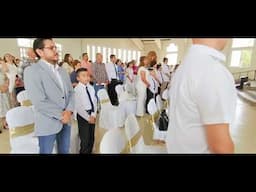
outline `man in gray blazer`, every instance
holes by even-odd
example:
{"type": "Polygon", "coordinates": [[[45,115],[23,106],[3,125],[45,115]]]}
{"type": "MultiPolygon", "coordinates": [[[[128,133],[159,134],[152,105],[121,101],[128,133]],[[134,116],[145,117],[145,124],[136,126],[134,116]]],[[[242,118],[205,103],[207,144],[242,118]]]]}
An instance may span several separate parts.
{"type": "Polygon", "coordinates": [[[24,74],[24,78],[25,88],[31,101],[34,106],[35,112],[35,135],[38,136],[39,141],[40,153],[45,153],[47,154],[52,153],[55,141],[57,141],[57,145],[58,153],[69,153],[71,128],[71,118],[74,108],[74,93],[70,79],[65,70],[58,66],[58,55],[57,48],[54,42],[51,38],[37,38],[33,44],[33,48],[39,60],[37,63],[26,68],[24,74]]]}

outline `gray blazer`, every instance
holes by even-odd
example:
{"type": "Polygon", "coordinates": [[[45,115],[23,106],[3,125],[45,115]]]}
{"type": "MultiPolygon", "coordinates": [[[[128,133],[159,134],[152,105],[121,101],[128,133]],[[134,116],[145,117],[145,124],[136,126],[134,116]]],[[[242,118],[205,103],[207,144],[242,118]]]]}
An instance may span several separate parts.
{"type": "Polygon", "coordinates": [[[65,94],[62,90],[57,79],[54,74],[43,60],[39,60],[39,61],[31,66],[27,67],[24,72],[24,80],[25,88],[28,93],[29,98],[34,106],[35,112],[35,136],[45,136],[55,134],[61,131],[63,125],[61,122],[61,113],[65,110],[74,111],[74,91],[69,77],[66,71],[62,68],[59,69],[59,72],[65,87],[65,94]]]}

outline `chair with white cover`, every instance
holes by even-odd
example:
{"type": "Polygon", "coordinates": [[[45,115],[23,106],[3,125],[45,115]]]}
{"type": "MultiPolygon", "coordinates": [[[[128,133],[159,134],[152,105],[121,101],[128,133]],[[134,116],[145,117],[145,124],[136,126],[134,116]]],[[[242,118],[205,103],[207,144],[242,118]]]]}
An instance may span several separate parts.
{"type": "Polygon", "coordinates": [[[161,131],[156,123],[156,119],[157,120],[159,119],[155,117],[160,115],[160,111],[158,109],[154,99],[151,99],[148,104],[147,107],[149,113],[152,117],[151,122],[150,122],[152,127],[153,127],[154,132],[153,133],[153,139],[156,140],[160,140],[164,141],[166,137],[167,131],[161,131]]]}
{"type": "Polygon", "coordinates": [[[160,95],[157,95],[156,98],[156,104],[159,111],[162,111],[163,107],[163,102],[160,95]]]}
{"type": "Polygon", "coordinates": [[[166,153],[166,147],[157,146],[149,145],[145,145],[142,134],[143,134],[143,130],[139,127],[137,120],[134,114],[130,114],[127,118],[125,122],[125,131],[127,138],[129,146],[130,153],[166,153]]]}
{"type": "Polygon", "coordinates": [[[106,89],[100,89],[97,94],[98,97],[100,101],[101,108],[99,116],[99,127],[105,129],[110,129],[115,128],[122,127],[122,122],[120,118],[122,112],[117,106],[113,106],[111,103],[107,92],[106,89]]]}
{"type": "Polygon", "coordinates": [[[124,91],[124,86],[119,84],[119,86],[118,84],[115,88],[115,90],[117,94],[119,103],[125,100],[126,98],[125,89],[124,91]]]}
{"type": "Polygon", "coordinates": [[[107,153],[116,154],[125,153],[124,149],[127,142],[127,140],[123,133],[122,133],[121,129],[117,128],[118,129],[112,129],[107,131],[104,135],[101,141],[100,146],[100,153],[105,154],[103,153],[107,153]]]}
{"type": "Polygon", "coordinates": [[[163,103],[163,109],[167,109],[166,110],[168,114],[169,103],[168,90],[169,89],[165,89],[162,94],[162,99],[164,100],[163,103]]]}
{"type": "Polygon", "coordinates": [[[22,90],[24,91],[19,92],[17,96],[17,100],[21,105],[22,106],[31,106],[32,104],[30,100],[29,99],[28,94],[26,90],[22,90]]]}
{"type": "Polygon", "coordinates": [[[11,153],[33,153],[38,154],[39,152],[39,148],[38,141],[37,137],[34,137],[34,115],[33,111],[31,107],[24,106],[20,106],[12,109],[7,112],[6,116],[6,120],[8,124],[9,128],[10,137],[11,153]]]}
{"type": "Polygon", "coordinates": [[[165,89],[162,94],[162,99],[164,100],[168,100],[168,89],[165,89]]]}

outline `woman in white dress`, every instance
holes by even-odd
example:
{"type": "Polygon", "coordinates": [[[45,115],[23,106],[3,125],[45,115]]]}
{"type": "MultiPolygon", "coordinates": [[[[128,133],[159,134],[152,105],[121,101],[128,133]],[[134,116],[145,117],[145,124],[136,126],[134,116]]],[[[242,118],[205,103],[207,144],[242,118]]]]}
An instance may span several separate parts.
{"type": "Polygon", "coordinates": [[[149,76],[150,74],[147,68],[149,67],[149,61],[147,57],[143,56],[141,56],[140,59],[140,63],[137,75],[136,87],[137,99],[137,104],[136,115],[141,117],[145,115],[145,111],[146,109],[145,105],[146,99],[146,90],[150,85],[149,80],[149,76]]]}
{"type": "Polygon", "coordinates": [[[134,96],[136,95],[135,88],[135,77],[133,69],[133,62],[129,62],[127,65],[126,72],[126,89],[128,93],[134,96]]]}
{"type": "Polygon", "coordinates": [[[8,92],[9,81],[5,73],[8,69],[6,63],[2,61],[0,61],[0,133],[2,132],[2,128],[7,128],[7,123],[6,125],[5,117],[7,112],[10,108],[10,106],[8,94],[9,90],[8,92]]]}
{"type": "Polygon", "coordinates": [[[15,107],[17,103],[16,99],[15,90],[15,84],[16,76],[18,73],[18,68],[14,63],[14,57],[10,54],[8,53],[4,55],[4,61],[6,64],[8,69],[6,73],[7,76],[9,80],[9,87],[10,101],[11,107],[15,107]]]}
{"type": "Polygon", "coordinates": [[[62,67],[66,70],[69,75],[74,71],[74,69],[72,65],[73,60],[73,56],[72,58],[71,54],[65,54],[64,59],[64,61],[61,67],[62,67]]]}

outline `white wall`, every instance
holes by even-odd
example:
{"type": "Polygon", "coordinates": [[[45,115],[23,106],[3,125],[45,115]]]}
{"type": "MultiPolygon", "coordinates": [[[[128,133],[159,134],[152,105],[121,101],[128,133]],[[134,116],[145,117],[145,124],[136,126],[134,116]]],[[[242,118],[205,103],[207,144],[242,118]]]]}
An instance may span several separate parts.
{"type": "Polygon", "coordinates": [[[156,51],[158,57],[157,62],[161,62],[162,64],[163,59],[166,55],[167,54],[166,49],[169,45],[171,43],[173,43],[177,45],[179,50],[178,55],[177,62],[182,61],[182,57],[183,58],[187,48],[188,39],[182,38],[173,38],[169,41],[162,41],[161,45],[161,49],[159,49],[155,43],[145,44],[144,48],[143,55],[147,55],[148,52],[153,50],[156,51]]]}
{"type": "MultiPolygon", "coordinates": [[[[81,39],[74,39],[68,38],[64,39],[60,38],[53,38],[53,40],[57,43],[63,44],[62,45],[63,53],[63,57],[65,53],[71,53],[71,55],[75,58],[79,58],[79,57],[81,54],[81,39]]],[[[17,57],[20,57],[20,54],[19,49],[17,43],[17,39],[15,38],[0,38],[0,57],[4,57],[2,56],[6,53],[9,53],[17,57]]]]}
{"type": "MultiPolygon", "coordinates": [[[[175,43],[179,48],[178,63],[181,59],[181,62],[188,49],[191,45],[192,43],[191,39],[185,39],[175,38],[168,42],[163,42],[161,52],[155,45],[147,46],[146,47],[147,51],[149,51],[149,49],[154,50],[154,47],[158,52],[158,61],[161,62],[163,57],[167,54],[166,51],[166,47],[171,43],[175,43]]],[[[232,48],[232,39],[230,38],[223,52],[226,56],[227,60],[225,64],[225,65],[229,70],[232,73],[237,73],[233,75],[236,79],[239,75],[245,75],[247,74],[246,71],[255,70],[256,70],[256,44],[254,47],[251,63],[251,66],[247,68],[234,67],[230,67],[231,56],[232,48]]],[[[254,72],[250,72],[249,74],[249,78],[254,78],[254,72]]]]}
{"type": "Polygon", "coordinates": [[[72,55],[73,59],[81,59],[79,58],[81,55],[81,44],[82,40],[79,38],[55,38],[53,39],[56,43],[60,43],[62,46],[62,51],[63,49],[62,54],[63,54],[62,58],[63,56],[62,60],[63,59],[65,54],[68,53],[70,53],[72,55]]]}
{"type": "Polygon", "coordinates": [[[20,55],[19,50],[17,44],[17,39],[15,38],[0,38],[0,57],[2,57],[3,59],[4,54],[9,53],[17,57],[21,56],[20,55]]]}
{"type": "MultiPolygon", "coordinates": [[[[149,44],[145,44],[144,49],[140,50],[131,39],[127,38],[82,38],[84,39],[78,38],[54,38],[55,42],[62,44],[63,52],[63,57],[65,53],[70,53],[74,59],[81,59],[81,54],[87,50],[87,44],[91,45],[125,49],[141,51],[141,55],[146,55],[149,51],[153,50],[157,52],[158,58],[158,62],[162,62],[162,58],[166,56],[166,48],[170,43],[174,43],[178,45],[179,49],[178,62],[182,60],[187,51],[191,44],[191,39],[179,38],[173,38],[168,42],[162,42],[161,50],[157,47],[155,43],[149,44]]],[[[251,67],[247,68],[230,67],[231,50],[231,46],[232,40],[230,39],[228,43],[223,52],[227,57],[226,67],[233,73],[236,72],[241,72],[251,70],[256,70],[256,44],[253,51],[251,67]]],[[[17,38],[0,38],[0,57],[4,57],[2,56],[6,53],[14,54],[12,55],[19,57],[20,55],[19,50],[17,44],[17,38]]],[[[253,78],[253,73],[251,73],[249,78],[253,78]]]]}
{"type": "MultiPolygon", "coordinates": [[[[87,45],[90,45],[113,48],[131,50],[141,51],[133,42],[131,39],[127,38],[86,38],[82,39],[82,52],[87,52],[87,45]]],[[[96,59],[94,58],[88,58],[94,61],[96,59]]]]}

